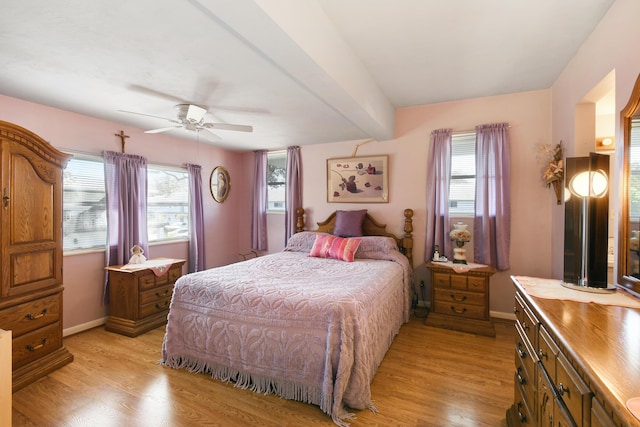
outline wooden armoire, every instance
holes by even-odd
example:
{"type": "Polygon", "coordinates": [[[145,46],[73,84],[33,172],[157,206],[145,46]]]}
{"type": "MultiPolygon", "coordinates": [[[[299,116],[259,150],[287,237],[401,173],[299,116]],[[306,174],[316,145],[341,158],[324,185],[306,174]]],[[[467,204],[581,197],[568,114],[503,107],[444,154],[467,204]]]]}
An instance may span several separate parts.
{"type": "Polygon", "coordinates": [[[0,190],[2,198],[0,212],[0,329],[12,330],[12,372],[13,392],[72,361],[73,357],[63,345],[62,335],[63,287],[62,173],[70,156],[57,150],[40,137],[28,130],[11,123],[0,121],[0,151],[1,165],[0,190]]]}

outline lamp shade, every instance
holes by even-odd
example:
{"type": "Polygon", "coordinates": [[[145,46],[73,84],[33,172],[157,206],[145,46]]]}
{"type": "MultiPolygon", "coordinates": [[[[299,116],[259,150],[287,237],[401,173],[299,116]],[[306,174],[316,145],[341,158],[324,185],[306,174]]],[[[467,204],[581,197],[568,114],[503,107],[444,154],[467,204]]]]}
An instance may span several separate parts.
{"type": "Polygon", "coordinates": [[[606,173],[601,170],[591,171],[587,170],[574,175],[569,182],[569,188],[572,194],[582,198],[589,197],[601,198],[607,193],[608,185],[608,181],[606,173]]]}

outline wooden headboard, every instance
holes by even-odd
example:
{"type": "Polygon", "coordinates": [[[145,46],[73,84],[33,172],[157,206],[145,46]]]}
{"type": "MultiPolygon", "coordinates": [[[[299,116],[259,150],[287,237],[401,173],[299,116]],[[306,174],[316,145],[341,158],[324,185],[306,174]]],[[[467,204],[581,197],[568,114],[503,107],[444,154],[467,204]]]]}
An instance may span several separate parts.
{"type": "MultiPolygon", "coordinates": [[[[405,217],[404,230],[405,234],[401,237],[395,235],[386,231],[386,225],[378,222],[367,212],[363,224],[363,235],[368,236],[387,236],[395,239],[401,252],[406,255],[412,267],[413,265],[413,257],[412,253],[413,245],[412,230],[413,232],[412,218],[414,213],[412,209],[404,209],[404,216],[405,217]]],[[[317,229],[309,231],[331,233],[333,233],[336,215],[335,211],[325,220],[317,223],[317,229]]],[[[297,211],[297,220],[296,227],[298,232],[304,231],[304,209],[300,208],[297,211]]]]}

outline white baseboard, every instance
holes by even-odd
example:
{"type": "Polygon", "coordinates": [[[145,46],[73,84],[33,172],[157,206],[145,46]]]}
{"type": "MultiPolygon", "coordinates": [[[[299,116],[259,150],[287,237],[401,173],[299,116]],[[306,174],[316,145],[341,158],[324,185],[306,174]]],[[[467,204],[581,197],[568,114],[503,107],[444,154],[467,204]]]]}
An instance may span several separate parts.
{"type": "Polygon", "coordinates": [[[107,316],[102,318],[98,319],[82,324],[71,327],[63,330],[63,337],[65,337],[78,333],[106,324],[107,316]]]}
{"type": "Polygon", "coordinates": [[[490,317],[514,321],[516,320],[516,317],[514,313],[502,312],[490,311],[490,317]]]}

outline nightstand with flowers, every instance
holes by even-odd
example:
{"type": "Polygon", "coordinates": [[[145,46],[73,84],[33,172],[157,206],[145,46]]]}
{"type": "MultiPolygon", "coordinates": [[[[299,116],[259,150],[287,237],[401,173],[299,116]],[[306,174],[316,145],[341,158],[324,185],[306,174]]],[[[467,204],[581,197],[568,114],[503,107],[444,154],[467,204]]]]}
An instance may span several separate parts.
{"type": "Polygon", "coordinates": [[[448,236],[455,244],[453,261],[442,262],[439,258],[427,263],[426,267],[430,271],[431,285],[430,312],[425,320],[425,325],[495,337],[495,329],[489,313],[489,303],[490,277],[496,272],[492,267],[480,264],[468,263],[466,259],[466,251],[463,246],[471,239],[471,234],[467,229],[467,225],[458,222],[448,236]]]}

